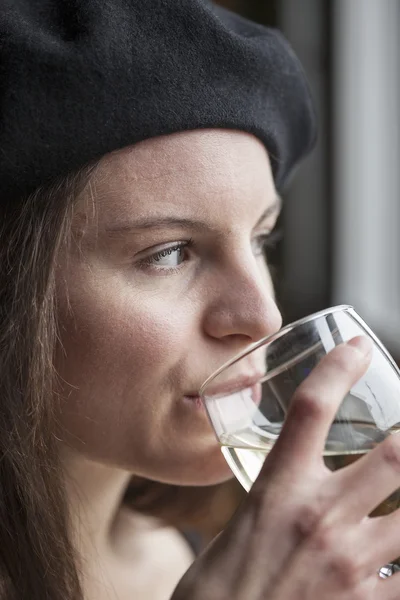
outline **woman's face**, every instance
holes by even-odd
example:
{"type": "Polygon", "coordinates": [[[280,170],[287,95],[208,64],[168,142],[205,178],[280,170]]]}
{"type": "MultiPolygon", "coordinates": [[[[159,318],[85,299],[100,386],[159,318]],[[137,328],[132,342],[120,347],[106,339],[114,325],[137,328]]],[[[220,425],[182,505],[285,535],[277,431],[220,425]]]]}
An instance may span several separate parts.
{"type": "MultiPolygon", "coordinates": [[[[279,329],[282,321],[274,301],[271,281],[262,250],[264,237],[273,229],[279,209],[267,152],[261,142],[247,133],[222,130],[206,130],[181,133],[153,139],[104,157],[78,204],[74,222],[75,243],[61,258],[57,274],[57,283],[61,342],[56,363],[62,382],[61,438],[70,446],[94,460],[124,468],[144,477],[177,484],[213,484],[230,476],[205,413],[195,398],[202,383],[216,368],[248,344],[279,329]]],[[[248,375],[254,373],[258,366],[247,364],[248,375]]]]}

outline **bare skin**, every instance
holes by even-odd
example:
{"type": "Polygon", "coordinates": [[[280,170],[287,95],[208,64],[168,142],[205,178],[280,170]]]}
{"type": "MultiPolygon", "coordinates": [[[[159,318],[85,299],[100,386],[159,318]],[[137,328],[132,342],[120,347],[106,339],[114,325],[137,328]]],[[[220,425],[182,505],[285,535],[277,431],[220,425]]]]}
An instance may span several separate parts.
{"type": "Polygon", "coordinates": [[[121,494],[130,480],[130,473],[88,461],[79,456],[73,460],[69,455],[68,466],[67,489],[72,512],[76,546],[81,558],[81,569],[85,592],[85,600],[148,600],[168,600],[180,579],[195,558],[192,551],[179,532],[157,520],[135,513],[121,504],[121,494]]]}

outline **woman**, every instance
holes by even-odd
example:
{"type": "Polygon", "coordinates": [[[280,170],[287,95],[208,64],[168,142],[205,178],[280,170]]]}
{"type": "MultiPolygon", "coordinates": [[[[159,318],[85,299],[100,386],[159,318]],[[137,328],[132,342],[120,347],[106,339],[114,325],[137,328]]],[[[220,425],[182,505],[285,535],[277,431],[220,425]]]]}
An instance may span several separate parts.
{"type": "Polygon", "coordinates": [[[208,486],[231,477],[197,397],[200,384],[221,363],[253,341],[278,329],[281,323],[263,250],[279,213],[278,191],[315,138],[313,115],[303,74],[293,53],[277,33],[241,19],[200,0],[128,1],[7,0],[1,16],[1,265],[1,445],[0,498],[1,598],[9,600],[91,600],[141,598],[184,600],[289,600],[301,597],[307,600],[395,599],[400,591],[396,576],[384,582],[376,576],[379,566],[400,554],[400,545],[394,533],[400,518],[397,513],[380,519],[366,519],[371,509],[399,485],[399,448],[394,437],[358,462],[334,474],[324,468],[321,456],[326,431],[344,394],[367,367],[370,349],[361,337],[335,350],[310,376],[296,395],[283,433],[255,485],[231,523],[195,561],[176,532],[132,513],[124,502],[133,476],[176,486],[208,486]]]}

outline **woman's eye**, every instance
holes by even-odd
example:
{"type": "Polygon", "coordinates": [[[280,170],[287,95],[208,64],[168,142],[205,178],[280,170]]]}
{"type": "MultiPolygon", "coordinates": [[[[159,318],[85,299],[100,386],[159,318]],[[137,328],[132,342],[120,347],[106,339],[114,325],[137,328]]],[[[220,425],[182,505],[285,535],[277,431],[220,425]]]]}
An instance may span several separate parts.
{"type": "Polygon", "coordinates": [[[171,248],[164,249],[151,257],[152,263],[160,266],[171,267],[176,267],[180,265],[183,261],[184,250],[182,245],[178,245],[171,248]]]}
{"type": "Polygon", "coordinates": [[[188,241],[186,242],[181,242],[169,247],[163,249],[140,260],[139,265],[142,268],[165,269],[165,270],[178,268],[186,260],[187,248],[192,242],[188,241]]]}

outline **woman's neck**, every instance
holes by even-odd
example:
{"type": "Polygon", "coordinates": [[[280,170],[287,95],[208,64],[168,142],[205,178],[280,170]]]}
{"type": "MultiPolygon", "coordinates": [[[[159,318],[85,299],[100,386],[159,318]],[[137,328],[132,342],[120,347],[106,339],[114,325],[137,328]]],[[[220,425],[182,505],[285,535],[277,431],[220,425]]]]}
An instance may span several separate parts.
{"type": "Polygon", "coordinates": [[[93,552],[102,554],[115,544],[114,531],[118,518],[124,494],[132,476],[130,472],[91,461],[75,451],[63,446],[61,452],[61,461],[65,476],[65,483],[70,516],[73,539],[78,552],[86,556],[93,552]]]}
{"type": "Polygon", "coordinates": [[[172,528],[161,526],[159,521],[133,512],[123,505],[124,494],[132,476],[130,472],[105,466],[87,459],[75,452],[63,447],[61,451],[62,466],[65,473],[67,499],[69,507],[73,543],[77,553],[77,566],[86,600],[105,600],[111,598],[129,599],[134,598],[153,598],[157,600],[166,600],[170,597],[178,582],[193,560],[193,555],[183,538],[172,528]]]}

